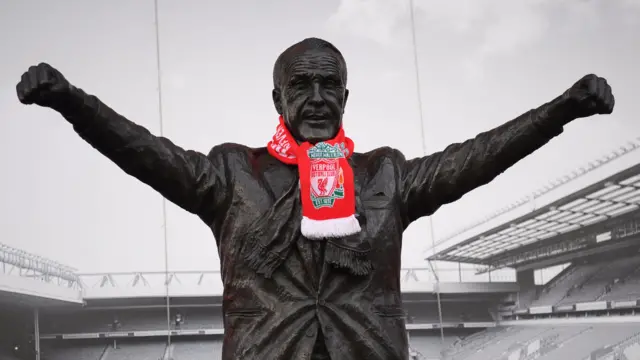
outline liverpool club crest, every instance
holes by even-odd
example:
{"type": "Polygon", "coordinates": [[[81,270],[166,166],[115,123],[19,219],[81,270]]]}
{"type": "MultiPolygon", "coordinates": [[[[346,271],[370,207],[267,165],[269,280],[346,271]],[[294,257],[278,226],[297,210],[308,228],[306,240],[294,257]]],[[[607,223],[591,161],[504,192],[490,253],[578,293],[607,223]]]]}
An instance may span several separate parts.
{"type": "Polygon", "coordinates": [[[322,207],[333,207],[336,199],[344,199],[344,178],[342,169],[338,160],[345,157],[340,144],[330,145],[324,142],[320,142],[308,150],[308,154],[310,162],[311,198],[314,208],[318,209],[322,207]]]}

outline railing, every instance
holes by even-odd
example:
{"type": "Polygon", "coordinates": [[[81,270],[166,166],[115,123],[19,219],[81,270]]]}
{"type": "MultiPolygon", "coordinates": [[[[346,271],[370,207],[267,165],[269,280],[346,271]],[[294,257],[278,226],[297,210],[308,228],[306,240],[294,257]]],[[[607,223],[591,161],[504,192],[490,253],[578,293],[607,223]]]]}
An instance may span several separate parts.
{"type": "Polygon", "coordinates": [[[49,283],[57,283],[58,285],[76,288],[80,286],[79,278],[75,273],[76,269],[67,266],[46,258],[29,253],[25,251],[2,244],[0,244],[0,272],[6,275],[10,275],[27,277],[49,283]]]}
{"type": "MultiPolygon", "coordinates": [[[[150,272],[123,272],[101,273],[81,273],[77,275],[84,289],[112,287],[113,288],[136,287],[195,286],[222,286],[220,270],[210,270],[208,271],[171,271],[167,273],[162,271],[150,272]]],[[[401,273],[401,283],[424,282],[516,282],[515,270],[500,270],[490,274],[477,275],[475,269],[467,269],[441,268],[435,271],[430,268],[402,268],[401,273]]]]}
{"type": "Polygon", "coordinates": [[[578,267],[570,265],[566,267],[560,272],[560,273],[550,280],[545,290],[549,290],[555,287],[560,283],[562,282],[568,277],[574,273],[577,268],[578,267]]]}
{"type": "Polygon", "coordinates": [[[614,282],[611,282],[606,285],[605,286],[602,290],[600,294],[596,297],[594,301],[601,301],[609,292],[607,289],[608,286],[614,282]]]}

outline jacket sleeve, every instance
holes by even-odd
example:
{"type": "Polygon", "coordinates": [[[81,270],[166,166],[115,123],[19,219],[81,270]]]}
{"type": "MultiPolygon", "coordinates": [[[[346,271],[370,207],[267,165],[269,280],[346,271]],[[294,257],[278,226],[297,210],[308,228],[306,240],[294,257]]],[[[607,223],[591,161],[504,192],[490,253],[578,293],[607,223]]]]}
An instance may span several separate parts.
{"type": "Polygon", "coordinates": [[[83,104],[60,112],[72,124],[75,130],[83,139],[127,173],[153,188],[170,201],[182,208],[205,219],[210,219],[218,206],[222,201],[225,193],[225,162],[219,148],[215,148],[207,155],[194,151],[184,149],[174,144],[167,138],[155,136],[145,128],[130,121],[107,106],[94,96],[88,95],[78,89],[82,94],[83,104]]]}
{"type": "Polygon", "coordinates": [[[564,124],[568,123],[569,119],[556,119],[549,114],[548,107],[544,106],[530,111],[492,130],[479,134],[474,138],[464,142],[450,145],[443,151],[424,157],[400,162],[400,194],[407,224],[423,216],[431,215],[442,205],[456,201],[472,190],[488,183],[501,173],[545,144],[552,138],[562,133],[564,124]]]}

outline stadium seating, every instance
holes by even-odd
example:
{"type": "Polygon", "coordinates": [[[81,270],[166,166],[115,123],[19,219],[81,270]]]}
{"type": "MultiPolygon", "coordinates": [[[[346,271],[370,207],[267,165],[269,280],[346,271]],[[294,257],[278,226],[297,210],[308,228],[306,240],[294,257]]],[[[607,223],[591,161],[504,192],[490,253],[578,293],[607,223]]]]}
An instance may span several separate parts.
{"type": "Polygon", "coordinates": [[[58,343],[52,344],[43,343],[42,358],[48,360],[99,360],[105,352],[108,346],[103,344],[100,345],[96,344],[86,344],[76,342],[69,344],[62,344],[58,343]]]}
{"type": "Polygon", "coordinates": [[[610,290],[602,297],[602,300],[610,300],[623,301],[640,299],[640,264],[629,274],[625,277],[623,277],[613,283],[610,290]]]}
{"type": "Polygon", "coordinates": [[[165,354],[166,346],[165,342],[137,343],[119,343],[117,348],[109,347],[101,360],[156,360],[163,359],[165,354]]]}
{"type": "MultiPolygon", "coordinates": [[[[76,314],[62,313],[54,313],[43,316],[41,331],[46,334],[57,333],[68,333],[122,331],[138,331],[166,329],[168,327],[166,309],[154,309],[152,310],[85,311],[80,319],[76,314]],[[114,328],[114,319],[118,319],[118,325],[114,328]]],[[[180,329],[219,329],[223,327],[222,317],[219,308],[189,308],[181,312],[183,319],[180,329]]],[[[171,329],[177,329],[173,316],[170,322],[171,329]]]]}
{"type": "Polygon", "coordinates": [[[552,360],[583,359],[600,349],[622,343],[629,339],[637,341],[628,345],[621,352],[626,351],[630,353],[635,351],[640,328],[637,324],[599,324],[595,326],[573,325],[559,325],[543,327],[539,326],[522,326],[502,327],[489,329],[473,335],[455,344],[444,352],[446,360],[484,360],[488,359],[503,360],[537,359],[542,360],[552,360]]]}
{"type": "Polygon", "coordinates": [[[410,347],[417,353],[420,360],[425,359],[440,359],[442,350],[452,345],[458,338],[457,336],[445,335],[443,340],[439,335],[415,335],[410,337],[410,347]]]}
{"type": "Polygon", "coordinates": [[[222,340],[214,340],[212,341],[188,341],[176,342],[172,347],[171,351],[173,359],[178,360],[208,360],[220,358],[222,351],[222,340]]]}
{"type": "Polygon", "coordinates": [[[537,299],[532,302],[531,306],[567,305],[600,300],[635,300],[640,298],[640,256],[621,258],[614,261],[602,261],[572,265],[568,270],[549,283],[540,291],[537,299]]]}
{"type": "Polygon", "coordinates": [[[0,351],[0,360],[19,360],[17,357],[12,354],[8,352],[2,351],[0,351]]]}
{"type": "MultiPolygon", "coordinates": [[[[474,322],[490,322],[494,321],[488,311],[489,304],[481,302],[446,302],[441,305],[442,315],[442,322],[447,323],[474,322]]],[[[407,313],[407,323],[417,323],[434,324],[440,322],[438,305],[434,302],[429,303],[423,302],[409,302],[404,305],[405,312],[407,313]]]]}
{"type": "Polygon", "coordinates": [[[534,300],[531,306],[543,306],[554,305],[563,300],[571,288],[576,284],[580,284],[599,269],[601,265],[595,264],[584,264],[580,265],[572,265],[572,268],[559,278],[552,281],[540,292],[538,299],[534,300]]]}
{"type": "Polygon", "coordinates": [[[466,359],[467,356],[480,350],[485,344],[490,343],[495,339],[500,337],[505,332],[505,328],[490,328],[488,329],[471,335],[462,339],[455,341],[452,345],[442,351],[445,357],[445,358],[453,360],[462,359],[466,359]]]}
{"type": "Polygon", "coordinates": [[[612,286],[615,282],[627,276],[640,265],[640,258],[636,257],[625,258],[612,262],[607,262],[599,266],[597,271],[594,272],[574,289],[568,292],[567,296],[557,304],[560,305],[573,304],[583,302],[596,301],[605,294],[608,286],[612,286]]]}
{"type": "Polygon", "coordinates": [[[72,333],[109,331],[114,320],[114,316],[112,313],[104,312],[84,312],[82,317],[77,316],[77,314],[73,313],[48,314],[42,315],[40,320],[41,328],[41,332],[46,334],[51,333],[72,333]]]}
{"type": "Polygon", "coordinates": [[[223,328],[223,321],[222,314],[218,313],[219,309],[214,309],[214,312],[208,311],[201,311],[189,309],[189,311],[185,313],[184,317],[184,321],[180,328],[185,329],[219,329],[223,328]]]}

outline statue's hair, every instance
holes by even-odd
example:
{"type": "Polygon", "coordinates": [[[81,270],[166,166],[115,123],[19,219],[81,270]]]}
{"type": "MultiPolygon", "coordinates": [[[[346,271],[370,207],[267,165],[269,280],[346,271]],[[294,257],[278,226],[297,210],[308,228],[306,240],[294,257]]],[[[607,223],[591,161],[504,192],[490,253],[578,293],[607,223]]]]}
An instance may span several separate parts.
{"type": "Polygon", "coordinates": [[[295,56],[307,50],[325,49],[334,53],[342,63],[344,70],[342,75],[344,84],[346,85],[347,79],[346,61],[341,53],[334,45],[327,41],[317,38],[307,38],[289,47],[280,54],[275,63],[273,71],[273,78],[274,88],[280,89],[283,84],[280,83],[283,73],[288,67],[295,56]]]}

